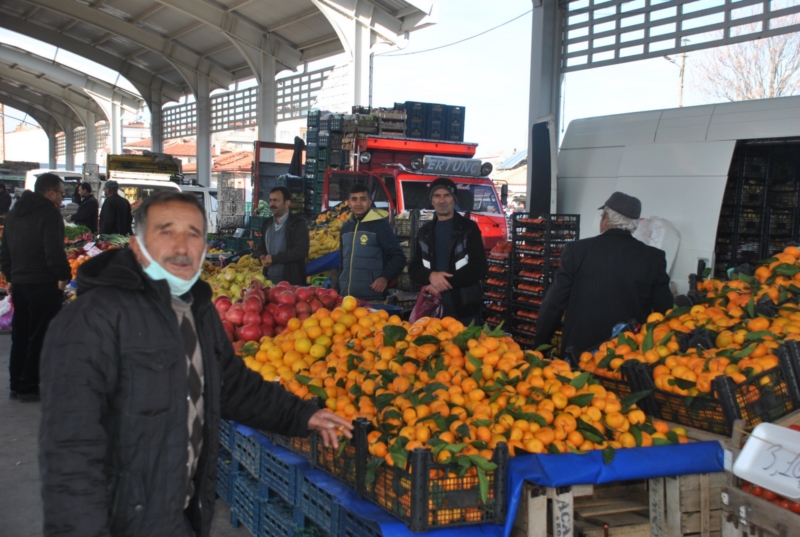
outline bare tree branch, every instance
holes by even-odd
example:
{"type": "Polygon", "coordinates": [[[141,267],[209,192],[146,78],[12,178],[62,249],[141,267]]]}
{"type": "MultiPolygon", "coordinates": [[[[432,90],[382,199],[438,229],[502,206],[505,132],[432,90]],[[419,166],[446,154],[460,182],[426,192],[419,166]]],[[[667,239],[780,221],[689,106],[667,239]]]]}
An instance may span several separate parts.
{"type": "MultiPolygon", "coordinates": [[[[736,101],[769,98],[800,94],[800,33],[792,33],[773,37],[763,38],[718,48],[696,55],[694,85],[697,90],[711,100],[736,101]]],[[[735,36],[761,32],[761,22],[737,27],[735,36]]],[[[800,24],[800,15],[795,14],[783,17],[780,25],[800,24]]]]}

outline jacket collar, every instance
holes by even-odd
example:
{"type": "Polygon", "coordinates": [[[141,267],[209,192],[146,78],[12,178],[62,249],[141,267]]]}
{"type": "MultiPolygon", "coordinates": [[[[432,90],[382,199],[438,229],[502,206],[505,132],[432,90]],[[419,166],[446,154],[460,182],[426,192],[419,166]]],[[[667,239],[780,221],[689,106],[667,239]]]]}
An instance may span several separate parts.
{"type": "Polygon", "coordinates": [[[607,235],[628,236],[632,236],[632,232],[627,230],[619,229],[615,228],[611,228],[602,233],[603,236],[607,235]]]}
{"type": "Polygon", "coordinates": [[[355,222],[365,223],[367,222],[376,221],[384,219],[388,216],[388,212],[373,207],[366,213],[362,219],[356,219],[355,214],[351,215],[350,219],[355,222]]]}
{"type": "MultiPolygon", "coordinates": [[[[77,278],[77,294],[79,295],[99,287],[110,287],[145,293],[155,300],[169,306],[171,299],[170,289],[166,281],[155,281],[146,276],[131,250],[127,249],[113,249],[105,252],[88,261],[79,268],[77,278]]],[[[212,294],[210,286],[199,279],[191,288],[193,303],[192,310],[198,312],[205,308],[210,302],[212,294]]]]}

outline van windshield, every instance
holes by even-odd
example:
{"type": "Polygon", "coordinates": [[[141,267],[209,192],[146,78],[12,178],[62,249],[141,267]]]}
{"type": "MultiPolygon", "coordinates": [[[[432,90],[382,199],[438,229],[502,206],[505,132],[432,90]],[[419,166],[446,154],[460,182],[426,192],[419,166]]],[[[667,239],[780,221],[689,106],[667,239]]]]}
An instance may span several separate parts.
{"type": "MultiPolygon", "coordinates": [[[[456,210],[463,212],[469,211],[473,213],[502,214],[500,206],[492,186],[479,184],[461,183],[456,182],[457,190],[456,210]]],[[[422,209],[433,210],[429,197],[429,182],[419,181],[401,181],[404,205],[404,210],[422,209]]]]}

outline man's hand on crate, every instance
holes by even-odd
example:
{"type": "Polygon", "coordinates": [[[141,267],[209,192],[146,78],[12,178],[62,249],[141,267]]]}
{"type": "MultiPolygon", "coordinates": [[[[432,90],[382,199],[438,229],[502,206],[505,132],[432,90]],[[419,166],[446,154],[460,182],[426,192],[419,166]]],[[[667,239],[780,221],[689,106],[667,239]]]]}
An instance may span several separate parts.
{"type": "Polygon", "coordinates": [[[316,412],[308,422],[308,429],[314,431],[319,431],[323,439],[323,443],[327,447],[339,448],[339,435],[342,435],[349,439],[352,439],[353,424],[326,409],[323,409],[316,412]]]}

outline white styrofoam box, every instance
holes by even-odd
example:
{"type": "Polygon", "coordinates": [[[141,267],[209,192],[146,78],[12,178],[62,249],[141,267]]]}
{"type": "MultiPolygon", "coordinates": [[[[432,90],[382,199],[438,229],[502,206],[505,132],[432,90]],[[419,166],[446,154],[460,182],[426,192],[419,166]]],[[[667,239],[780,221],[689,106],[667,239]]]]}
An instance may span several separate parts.
{"type": "Polygon", "coordinates": [[[736,476],[786,497],[795,500],[800,499],[800,432],[774,424],[762,423],[754,429],[733,466],[733,472],[736,476]]]}

